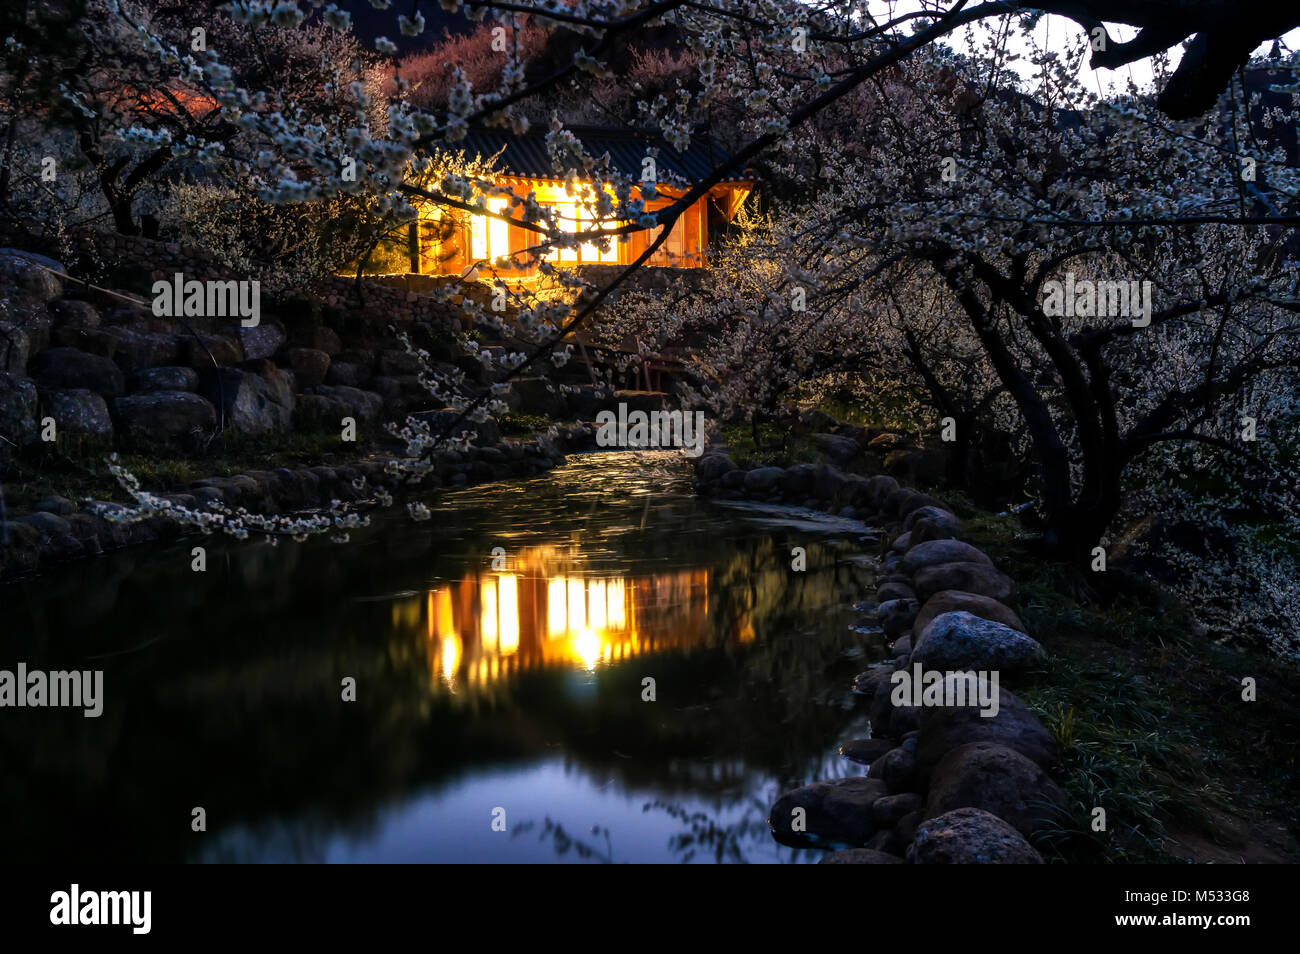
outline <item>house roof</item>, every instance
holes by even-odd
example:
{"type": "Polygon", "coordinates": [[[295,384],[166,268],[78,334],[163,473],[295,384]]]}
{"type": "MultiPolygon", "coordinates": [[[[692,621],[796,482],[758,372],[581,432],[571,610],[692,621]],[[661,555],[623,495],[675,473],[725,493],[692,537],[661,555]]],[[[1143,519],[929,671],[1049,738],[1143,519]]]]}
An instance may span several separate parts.
{"type": "MultiPolygon", "coordinates": [[[[579,139],[589,154],[598,159],[607,152],[615,169],[622,174],[639,179],[642,171],[642,162],[651,148],[656,149],[658,180],[665,182],[678,177],[694,184],[731,156],[708,138],[695,136],[685,151],[677,151],[660,136],[615,128],[593,127],[570,127],[570,131],[579,139]]],[[[562,171],[556,168],[547,149],[544,134],[515,135],[499,129],[472,129],[456,146],[468,155],[477,153],[486,158],[501,152],[497,166],[503,174],[542,179],[562,178],[562,171]]],[[[742,181],[738,176],[725,181],[742,181]]]]}

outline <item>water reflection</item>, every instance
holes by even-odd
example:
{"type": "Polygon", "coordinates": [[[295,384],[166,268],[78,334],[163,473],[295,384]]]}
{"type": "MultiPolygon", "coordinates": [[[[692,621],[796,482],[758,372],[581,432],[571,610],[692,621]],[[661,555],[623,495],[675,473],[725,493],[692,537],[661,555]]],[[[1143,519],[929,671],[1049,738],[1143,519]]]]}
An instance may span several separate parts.
{"type": "Polygon", "coordinates": [[[384,519],[346,545],[233,546],[209,539],[209,572],[190,572],[189,543],[129,550],[5,589],[0,668],[22,659],[35,668],[105,668],[105,713],[96,721],[47,710],[11,711],[0,723],[0,755],[9,770],[0,791],[0,857],[11,859],[493,861],[583,860],[637,861],[806,861],[817,854],[776,846],[766,831],[766,808],[781,790],[815,778],[861,771],[837,759],[836,746],[861,720],[846,691],[865,641],[847,628],[874,572],[854,558],[860,526],[773,509],[711,505],[689,495],[689,471],[670,455],[602,455],[580,458],[542,479],[446,493],[429,524],[384,519]],[[211,831],[200,840],[188,828],[190,808],[207,806],[211,831]],[[511,835],[495,834],[487,823],[493,806],[508,807],[511,835]],[[340,678],[357,679],[357,702],[340,704],[340,678]],[[791,572],[790,547],[807,547],[807,572],[791,572]],[[657,702],[642,700],[644,677],[657,679],[657,702]]]}
{"type": "Polygon", "coordinates": [[[754,638],[754,624],[747,618],[730,620],[723,634],[710,627],[710,568],[701,567],[632,576],[609,575],[585,569],[581,553],[559,547],[526,547],[501,570],[471,569],[461,579],[433,586],[424,593],[393,601],[390,622],[395,631],[423,633],[432,685],[453,691],[498,682],[522,671],[550,667],[588,670],[651,653],[677,651],[722,642],[746,643],[754,638]]]}

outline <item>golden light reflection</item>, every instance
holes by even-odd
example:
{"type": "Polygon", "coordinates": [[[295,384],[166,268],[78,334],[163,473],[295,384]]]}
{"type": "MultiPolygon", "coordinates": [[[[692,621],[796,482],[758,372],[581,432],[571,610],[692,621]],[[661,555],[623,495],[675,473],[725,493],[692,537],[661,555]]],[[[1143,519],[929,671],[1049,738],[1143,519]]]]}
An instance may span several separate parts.
{"type": "Polygon", "coordinates": [[[603,580],[593,580],[588,582],[586,590],[587,596],[587,608],[588,626],[595,630],[601,630],[607,627],[606,605],[607,582],[603,580]]]}
{"type": "Polygon", "coordinates": [[[548,635],[552,637],[562,637],[567,630],[567,619],[566,582],[561,577],[548,581],[547,601],[548,605],[548,635]]]}
{"type": "MultiPolygon", "coordinates": [[[[578,667],[590,671],[603,664],[625,661],[644,654],[702,645],[717,636],[708,628],[709,570],[686,569],[634,577],[588,572],[580,555],[569,549],[538,547],[520,551],[510,573],[471,570],[461,580],[437,587],[392,609],[394,626],[424,634],[432,681],[453,687],[458,678],[476,688],[535,667],[578,667]]],[[[751,626],[741,636],[742,642],[754,638],[751,626]]]]}
{"type": "MultiPolygon", "coordinates": [[[[625,606],[627,595],[623,579],[609,581],[606,592],[607,620],[607,626],[613,630],[622,630],[627,628],[625,606]]],[[[707,610],[707,571],[700,571],[704,574],[705,590],[703,604],[707,610]]]]}
{"type": "Polygon", "coordinates": [[[482,581],[480,588],[480,629],[482,649],[486,652],[492,652],[496,650],[498,642],[497,601],[497,582],[495,578],[490,578],[482,581]]]}
{"type": "Polygon", "coordinates": [[[585,668],[589,670],[594,669],[596,664],[600,659],[602,650],[600,638],[591,629],[585,628],[575,637],[575,648],[585,668]]]}
{"type": "Polygon", "coordinates": [[[586,605],[584,585],[582,579],[567,579],[568,630],[572,632],[579,632],[586,627],[586,605]]]}
{"type": "Polygon", "coordinates": [[[499,649],[502,654],[510,654],[516,652],[519,646],[520,630],[517,579],[514,574],[501,576],[498,583],[498,615],[499,649]]]}
{"type": "Polygon", "coordinates": [[[449,682],[453,682],[458,671],[460,659],[460,642],[453,634],[442,637],[441,646],[442,677],[449,682]]]}

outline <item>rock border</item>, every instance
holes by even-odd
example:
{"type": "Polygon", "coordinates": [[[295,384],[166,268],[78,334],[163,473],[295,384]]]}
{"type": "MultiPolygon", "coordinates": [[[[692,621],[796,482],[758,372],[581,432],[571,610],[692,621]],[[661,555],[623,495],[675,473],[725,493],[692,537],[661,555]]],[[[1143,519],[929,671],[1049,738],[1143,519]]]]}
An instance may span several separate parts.
{"type": "Polygon", "coordinates": [[[770,809],[769,824],[775,838],[785,844],[832,849],[820,863],[1044,863],[1029,840],[1063,803],[1064,795],[1048,774],[1059,756],[1054,738],[1025,704],[1003,687],[1004,679],[1041,663],[1047,657],[1010,605],[1016,587],[989,555],[960,539],[964,523],[948,506],[931,495],[902,486],[893,476],[845,474],[828,462],[740,469],[717,443],[696,461],[696,492],[704,496],[800,505],[858,519],[885,529],[878,586],[866,632],[877,630],[894,656],[855,677],[854,690],[869,705],[872,738],[845,742],[840,753],[867,768],[865,776],[818,781],[782,794],[770,809]],[[894,676],[916,677],[918,667],[947,674],[934,690],[950,690],[963,705],[927,705],[905,700],[894,676]],[[973,687],[997,701],[996,715],[957,696],[955,690],[973,687]],[[951,673],[988,673],[973,683],[951,673]]]}

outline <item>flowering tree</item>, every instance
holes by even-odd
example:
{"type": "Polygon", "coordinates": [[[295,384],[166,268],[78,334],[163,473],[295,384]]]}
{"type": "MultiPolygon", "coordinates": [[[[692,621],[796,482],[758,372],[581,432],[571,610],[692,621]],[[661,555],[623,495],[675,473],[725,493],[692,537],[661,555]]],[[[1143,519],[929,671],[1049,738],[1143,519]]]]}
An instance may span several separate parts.
{"type": "Polygon", "coordinates": [[[1300,623],[1285,595],[1300,537],[1300,486],[1296,483],[1300,402],[1300,266],[1292,230],[1300,198],[1300,165],[1277,131],[1295,127],[1294,113],[1270,87],[1288,85],[1295,68],[1276,59],[1255,64],[1201,121],[1174,123],[1136,98],[1103,103],[1079,89],[1072,65],[1043,50],[1035,55],[1041,84],[1023,92],[993,75],[999,55],[962,60],[920,52],[855,103],[858,147],[835,150],[815,169],[800,160],[818,141],[802,141],[783,169],[816,200],[788,204],[746,227],[715,264],[710,285],[697,296],[626,296],[619,306],[647,340],[675,340],[707,328],[697,350],[698,399],[751,419],[792,410],[821,387],[854,370],[869,394],[968,451],[1007,441],[1035,465],[1031,486],[1048,550],[1086,567],[1120,541],[1119,529],[1155,512],[1172,521],[1191,515],[1227,548],[1179,550],[1162,532],[1146,545],[1180,569],[1168,582],[1223,630],[1269,634],[1300,623]]]}
{"type": "MultiPolygon", "coordinates": [[[[350,16],[335,5],[277,0],[233,0],[222,8],[244,33],[239,44],[195,50],[121,0],[97,0],[152,59],[150,69],[216,103],[212,122],[237,129],[219,155],[266,201],[294,205],[365,195],[395,224],[413,218],[416,202],[504,219],[537,235],[531,262],[573,290],[569,300],[543,301],[510,291],[510,312],[533,351],[484,356],[498,380],[478,389],[425,364],[429,390],[462,408],[460,419],[433,433],[417,419],[400,426],[409,450],[398,471],[416,478],[440,440],[496,408],[505,381],[540,362],[566,360],[566,338],[606,303],[617,284],[650,260],[682,212],[718,183],[764,157],[812,208],[769,229],[770,263],[724,288],[734,305],[711,311],[734,338],[714,333],[712,396],[755,392],[770,413],[798,383],[855,362],[887,375],[882,349],[894,347],[936,404],[1021,435],[1038,460],[1049,543],[1073,554],[1096,538],[1098,522],[1118,507],[1121,474],[1153,445],[1173,439],[1221,443],[1229,404],[1291,367],[1285,288],[1292,264],[1246,226],[1291,224],[1292,181],[1282,163],[1243,139],[1255,117],[1178,126],[1169,118],[1205,109],[1243,59],[1242,44],[1277,35],[1300,18],[1253,3],[1244,15],[1212,0],[1147,0],[1121,5],[1099,0],[1062,4],[954,3],[895,14],[891,6],[662,0],[549,3],[443,0],[443,9],[484,23],[502,43],[500,69],[470,71],[453,63],[443,93],[424,101],[385,37],[344,68],[336,65],[309,96],[290,77],[238,54],[276,31],[310,30],[315,23],[346,33],[350,16]],[[547,149],[594,220],[615,224],[570,234],[532,195],[519,195],[481,175],[441,170],[439,159],[479,123],[528,130],[541,104],[580,83],[607,89],[621,81],[608,62],[656,26],[674,31],[693,80],[629,97],[633,114],[679,148],[717,115],[726,115],[736,146],[732,156],[655,214],[645,210],[663,183],[624,176],[604,157],[589,156],[558,115],[548,120],[547,149]],[[1042,10],[1061,13],[1087,29],[1092,61],[1109,67],[1161,53],[1191,35],[1192,50],[1173,71],[1159,70],[1162,115],[1136,101],[1117,106],[1082,102],[1060,57],[1045,52],[1035,61],[1042,78],[1032,94],[1017,92],[1004,46],[959,58],[933,44],[980,19],[1027,27],[1042,10]],[[1161,304],[1144,333],[1048,312],[1041,291],[1072,264],[1084,281],[1122,271],[1159,288],[1161,304]],[[657,238],[609,287],[592,288],[543,259],[549,251],[662,227],[657,238]],[[1176,377],[1209,345],[1207,385],[1180,387],[1153,404],[1137,397],[1143,385],[1176,377]],[[1224,169],[1248,158],[1267,172],[1267,189],[1250,191],[1224,169]],[[1214,236],[1226,259],[1204,262],[1205,245],[1172,225],[1235,229],[1214,236]],[[744,374],[718,348],[767,357],[776,375],[744,374]],[[566,58],[527,65],[538,44],[517,42],[521,30],[545,30],[547,51],[566,50],[566,58]],[[1142,354],[1155,360],[1155,372],[1137,385],[1125,377],[1142,354]],[[1114,43],[1105,23],[1138,26],[1137,40],[1114,43]],[[376,62],[391,79],[391,97],[367,82],[376,62]],[[1239,285],[1245,255],[1257,255],[1263,271],[1239,285]],[[790,319],[785,293],[803,295],[803,317],[790,319]],[[504,213],[486,207],[497,196],[509,200],[504,213]],[[934,301],[938,309],[916,316],[920,301],[934,301]]],[[[211,161],[216,147],[203,129],[181,128],[166,133],[167,152],[211,161]]],[[[418,37],[427,25],[418,1],[396,14],[396,29],[418,37]]],[[[469,320],[498,325],[503,317],[464,295],[469,320]]],[[[484,262],[475,275],[489,278],[505,264],[484,262]]],[[[668,315],[660,338],[681,325],[668,315]]],[[[161,143],[161,130],[137,135],[161,143]]]]}

